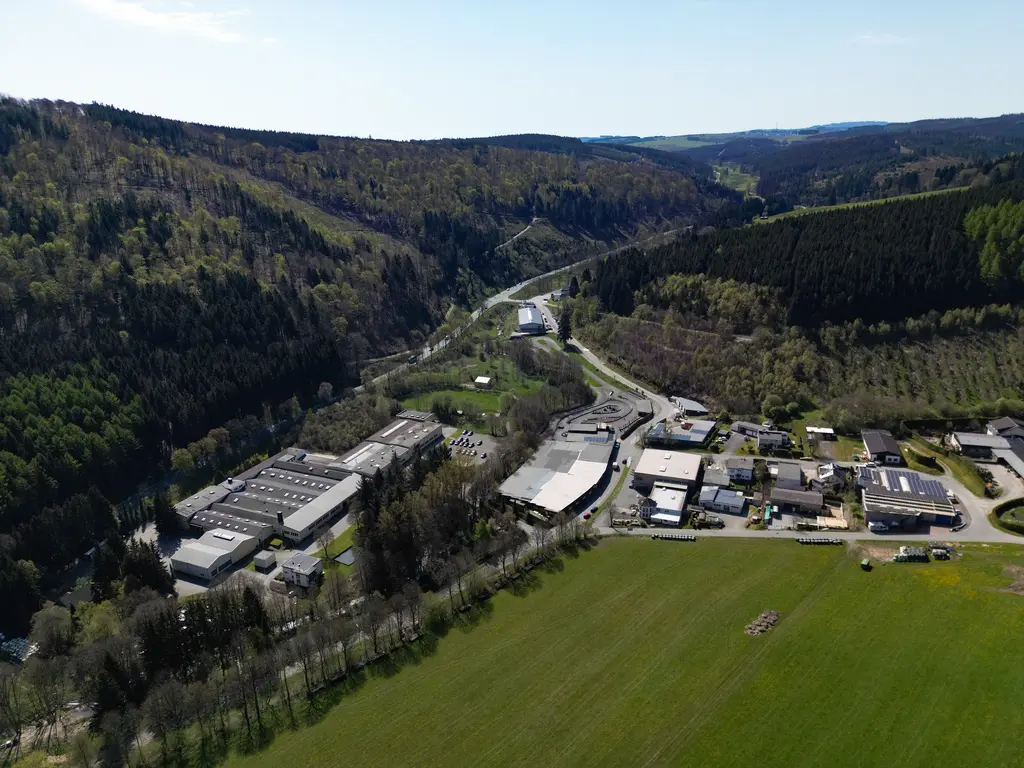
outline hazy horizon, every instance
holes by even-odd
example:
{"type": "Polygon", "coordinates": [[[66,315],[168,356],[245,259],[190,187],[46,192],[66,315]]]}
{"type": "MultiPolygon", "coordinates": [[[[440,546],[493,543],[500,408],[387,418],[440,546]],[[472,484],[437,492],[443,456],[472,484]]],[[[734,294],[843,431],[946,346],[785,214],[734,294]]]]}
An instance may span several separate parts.
{"type": "Polygon", "coordinates": [[[781,6],[737,0],[655,1],[623,9],[620,3],[544,2],[533,0],[493,7],[464,0],[440,0],[429,5],[396,0],[280,3],[267,0],[13,0],[0,7],[0,24],[15,33],[0,52],[1,91],[16,97],[104,103],[131,110],[195,123],[333,135],[401,139],[455,138],[530,133],[570,136],[643,136],[735,132],[861,121],[909,122],[923,119],[994,116],[1024,110],[1010,74],[1024,66],[1024,47],[991,43],[994,19],[1003,41],[1024,37],[1024,6],[1004,0],[981,0],[969,6],[951,2],[869,2],[829,8],[801,0],[781,6]]]}

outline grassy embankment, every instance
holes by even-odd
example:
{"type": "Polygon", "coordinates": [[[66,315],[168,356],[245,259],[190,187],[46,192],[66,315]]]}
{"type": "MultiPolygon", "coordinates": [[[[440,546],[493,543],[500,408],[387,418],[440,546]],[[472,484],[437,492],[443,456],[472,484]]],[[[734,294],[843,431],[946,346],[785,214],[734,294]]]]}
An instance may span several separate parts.
{"type": "Polygon", "coordinates": [[[564,572],[538,575],[530,595],[499,593],[478,625],[450,632],[431,654],[394,675],[372,676],[313,726],[282,734],[262,753],[231,757],[228,766],[343,766],[356,754],[365,766],[448,765],[534,765],[821,766],[935,766],[957,755],[963,765],[1017,765],[1024,750],[1024,669],[1005,642],[1024,633],[1021,597],[1007,592],[1009,569],[1024,566],[1024,550],[1012,546],[966,547],[962,557],[947,563],[888,565],[864,573],[858,566],[860,552],[775,541],[705,539],[693,544],[614,538],[564,565],[564,572]],[[742,629],[766,608],[781,612],[781,622],[767,634],[749,638],[742,629]]]}
{"type": "Polygon", "coordinates": [[[974,495],[980,497],[986,497],[986,485],[973,462],[955,454],[946,454],[919,435],[913,433],[907,440],[914,452],[933,459],[974,495]]]}

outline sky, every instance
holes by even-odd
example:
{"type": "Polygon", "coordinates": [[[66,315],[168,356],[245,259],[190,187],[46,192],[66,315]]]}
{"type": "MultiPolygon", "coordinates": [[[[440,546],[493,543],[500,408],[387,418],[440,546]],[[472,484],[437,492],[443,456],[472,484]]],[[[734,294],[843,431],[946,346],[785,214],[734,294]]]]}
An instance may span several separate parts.
{"type": "Polygon", "coordinates": [[[657,0],[632,2],[588,0],[0,0],[0,92],[19,97],[102,103],[191,122],[336,135],[400,139],[480,136],[534,132],[572,136],[619,135],[668,135],[810,125],[855,120],[905,121],[939,117],[988,116],[1024,110],[1024,2],[1020,0],[846,0],[657,0]]]}

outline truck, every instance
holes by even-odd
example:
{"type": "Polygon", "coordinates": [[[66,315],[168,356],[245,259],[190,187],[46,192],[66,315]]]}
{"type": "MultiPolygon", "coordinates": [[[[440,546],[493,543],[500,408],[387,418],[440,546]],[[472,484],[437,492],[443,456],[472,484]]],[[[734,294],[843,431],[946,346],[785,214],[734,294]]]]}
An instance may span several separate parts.
{"type": "Polygon", "coordinates": [[[693,524],[695,529],[711,528],[715,528],[719,529],[724,528],[724,521],[716,515],[701,511],[695,516],[693,524]]]}

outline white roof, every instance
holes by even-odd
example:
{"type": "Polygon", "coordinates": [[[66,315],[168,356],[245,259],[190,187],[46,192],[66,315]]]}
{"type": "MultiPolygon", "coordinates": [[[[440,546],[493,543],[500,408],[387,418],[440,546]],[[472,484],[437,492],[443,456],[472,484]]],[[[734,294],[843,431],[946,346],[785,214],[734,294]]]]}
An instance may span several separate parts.
{"type": "Polygon", "coordinates": [[[486,376],[479,376],[475,378],[475,384],[481,384],[485,385],[491,383],[491,378],[486,376]]]}
{"type": "Polygon", "coordinates": [[[806,426],[805,430],[807,434],[811,434],[834,435],[835,433],[833,428],[828,427],[806,426]]]}
{"type": "Polygon", "coordinates": [[[686,494],[685,490],[657,484],[650,495],[650,498],[657,508],[665,510],[673,510],[677,512],[681,512],[685,502],[686,494]]]}
{"type": "Polygon", "coordinates": [[[316,571],[321,567],[322,563],[320,559],[300,552],[295,554],[283,563],[282,569],[305,574],[311,574],[316,571]]]}
{"type": "Polygon", "coordinates": [[[533,498],[533,503],[554,512],[560,512],[575,502],[597,484],[607,469],[608,463],[577,459],[567,471],[558,473],[544,485],[540,492],[533,498]]]}
{"type": "Polygon", "coordinates": [[[650,520],[655,523],[678,526],[681,522],[681,514],[676,514],[664,512],[658,512],[650,516],[650,520]]]}
{"type": "Polygon", "coordinates": [[[676,481],[695,482],[701,466],[701,455],[693,453],[686,453],[661,449],[645,449],[634,469],[634,474],[653,476],[669,482],[676,481]]]}
{"type": "Polygon", "coordinates": [[[186,542],[171,557],[172,564],[177,563],[188,564],[199,568],[208,569],[216,566],[224,556],[231,560],[232,553],[241,548],[252,541],[254,537],[234,531],[230,531],[218,528],[207,531],[198,540],[186,542]]]}

